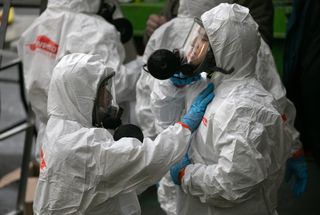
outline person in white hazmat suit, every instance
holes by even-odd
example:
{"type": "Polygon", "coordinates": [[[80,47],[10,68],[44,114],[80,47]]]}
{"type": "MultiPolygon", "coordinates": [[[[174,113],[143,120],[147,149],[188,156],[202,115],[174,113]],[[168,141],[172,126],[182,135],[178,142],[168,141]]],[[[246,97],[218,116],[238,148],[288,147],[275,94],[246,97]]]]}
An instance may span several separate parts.
{"type": "Polygon", "coordinates": [[[158,135],[154,141],[146,137],[141,143],[137,138],[121,138],[116,142],[109,131],[101,126],[102,120],[107,117],[111,121],[119,117],[119,109],[117,105],[113,84],[113,69],[107,68],[103,59],[96,55],[74,53],[65,56],[61,59],[54,69],[48,93],[48,109],[49,119],[47,124],[41,152],[40,173],[33,206],[35,214],[113,214],[117,215],[140,214],[140,207],[136,197],[135,189],[149,186],[161,178],[168,170],[171,165],[180,160],[187,149],[191,134],[199,125],[206,108],[213,98],[213,84],[209,85],[195,100],[191,108],[182,120],[166,129],[158,135]]]}
{"type": "MultiPolygon", "coordinates": [[[[151,37],[146,47],[143,58],[145,63],[152,53],[158,49],[172,49],[182,47],[183,43],[189,32],[194,17],[200,17],[202,13],[218,5],[220,3],[229,1],[214,1],[180,0],[180,4],[178,13],[178,17],[173,19],[157,29],[151,37]]],[[[283,113],[286,113],[288,121],[293,125],[295,117],[295,108],[291,102],[286,98],[286,93],[278,74],[270,48],[261,37],[261,45],[258,52],[256,68],[255,71],[257,78],[266,90],[270,92],[280,104],[283,113]]],[[[160,120],[154,119],[154,115],[151,110],[150,95],[153,89],[154,82],[157,81],[148,73],[142,72],[137,85],[137,99],[136,111],[139,124],[143,130],[145,136],[154,137],[160,131],[168,126],[172,120],[176,119],[174,113],[164,112],[167,118],[166,122],[160,120]]],[[[174,184],[172,183],[169,175],[161,180],[158,191],[158,197],[161,207],[165,210],[167,214],[176,214],[175,198],[174,184]]],[[[294,139],[291,151],[292,157],[297,157],[301,156],[302,148],[299,138],[299,134],[293,126],[290,128],[294,139]]],[[[304,191],[306,186],[306,178],[300,177],[303,189],[300,193],[304,191]]],[[[179,105],[181,102],[171,103],[176,104],[171,110],[176,109],[180,112],[181,108],[179,105]]],[[[306,166],[305,163],[301,166],[306,166]]],[[[300,176],[295,174],[298,178],[300,176]]]]}
{"type": "MultiPolygon", "coordinates": [[[[201,16],[203,26],[194,29],[203,29],[207,36],[207,44],[204,48],[211,48],[217,70],[232,74],[224,74],[220,72],[214,72],[210,81],[214,83],[215,89],[215,99],[208,107],[201,124],[192,139],[189,152],[180,163],[171,169],[171,176],[174,182],[181,185],[177,190],[177,205],[175,214],[276,214],[277,190],[282,180],[286,161],[290,155],[291,145],[295,138],[292,132],[294,129],[283,111],[284,109],[267,89],[256,79],[257,55],[261,40],[257,30],[257,25],[250,15],[248,9],[238,5],[221,4],[201,16]]],[[[192,98],[207,82],[202,80],[183,88],[176,88],[171,80],[156,81],[151,95],[153,112],[158,119],[164,118],[163,124],[171,122],[165,113],[170,111],[172,117],[177,119],[181,114],[181,109],[174,109],[172,103],[181,101],[186,103],[180,106],[189,106],[192,98]],[[185,96],[185,100],[180,98],[185,96]]],[[[187,51],[183,50],[181,59],[186,59],[197,54],[187,55],[187,51]]],[[[191,61],[187,61],[186,65],[190,64],[190,68],[195,68],[191,61]]],[[[193,43],[190,47],[196,47],[193,43]]],[[[273,75],[268,78],[272,79],[273,75]]]]}
{"type": "MultiPolygon", "coordinates": [[[[229,0],[222,1],[220,0],[217,1],[203,0],[180,0],[179,3],[180,4],[177,17],[162,25],[152,34],[146,46],[142,59],[145,65],[146,64],[151,54],[158,49],[167,49],[171,50],[175,48],[180,48],[185,40],[185,39],[188,34],[193,22],[193,18],[199,16],[204,12],[214,7],[220,2],[225,2],[229,0]]],[[[138,123],[146,137],[154,138],[163,128],[158,126],[155,124],[153,115],[150,104],[150,97],[155,79],[149,73],[142,71],[136,86],[136,116],[138,123]]],[[[195,80],[189,80],[193,82],[195,80]]]]}
{"type": "Polygon", "coordinates": [[[116,72],[115,79],[117,97],[119,103],[126,102],[130,102],[135,96],[135,88],[136,82],[139,76],[141,64],[138,60],[134,63],[130,63],[130,69],[123,65],[125,54],[124,49],[120,41],[120,35],[115,26],[108,22],[101,16],[96,14],[102,9],[104,5],[102,0],[48,0],[47,8],[32,24],[22,35],[18,43],[18,53],[23,62],[24,77],[27,96],[38,121],[40,123],[38,128],[37,149],[40,147],[44,130],[48,119],[47,112],[47,94],[53,68],[64,55],[71,53],[83,53],[100,54],[109,67],[113,68],[116,72]]]}
{"type": "MultiPolygon", "coordinates": [[[[281,109],[281,113],[285,114],[289,123],[291,124],[290,128],[293,139],[291,151],[292,158],[303,158],[303,152],[301,143],[299,139],[299,132],[292,126],[295,118],[295,108],[291,101],[286,98],[286,92],[283,86],[276,68],[270,48],[261,37],[261,44],[258,53],[256,67],[255,71],[256,77],[266,90],[270,92],[279,103],[281,109]]],[[[161,48],[171,50],[174,48],[181,47],[188,33],[191,26],[191,21],[182,22],[190,17],[199,17],[207,8],[216,6],[221,2],[228,2],[226,1],[217,1],[201,2],[186,0],[180,0],[179,17],[172,20],[155,31],[150,40],[146,48],[144,55],[145,62],[154,51],[161,48]]],[[[153,88],[153,82],[156,81],[149,73],[142,73],[139,80],[139,85],[137,85],[137,100],[140,104],[138,117],[141,118],[141,127],[150,132],[145,133],[155,135],[157,131],[167,127],[173,119],[176,119],[172,110],[176,109],[180,113],[181,108],[178,104],[182,102],[172,103],[176,105],[171,107],[171,113],[164,111],[164,115],[168,118],[165,120],[163,119],[154,121],[149,96],[153,88]]],[[[158,197],[161,207],[169,214],[176,214],[175,198],[174,189],[170,189],[174,186],[168,175],[160,181],[158,192],[158,197]]],[[[298,197],[306,190],[307,178],[306,162],[304,160],[298,162],[294,169],[291,168],[287,173],[288,176],[293,175],[296,179],[293,189],[293,194],[298,197]]],[[[180,96],[180,101],[184,98],[180,96]]],[[[166,99],[170,102],[170,98],[166,99]]],[[[180,90],[179,94],[182,95],[180,90]]]]}
{"type": "MultiPolygon", "coordinates": [[[[206,11],[216,6],[221,2],[226,2],[228,1],[196,0],[180,0],[179,4],[178,16],[158,28],[151,36],[146,46],[143,57],[143,62],[147,63],[148,59],[153,52],[159,49],[167,49],[171,50],[175,48],[181,48],[189,32],[193,22],[193,17],[199,17],[206,11]]],[[[136,88],[136,116],[138,123],[146,137],[154,138],[160,132],[172,123],[167,124],[162,121],[157,119],[151,109],[151,105],[150,96],[153,89],[154,82],[159,81],[143,70],[140,75],[136,88]]],[[[176,209],[175,190],[173,182],[171,180],[168,174],[160,182],[157,190],[158,194],[158,200],[162,209],[168,214],[176,214],[176,209]]],[[[175,114],[169,111],[163,114],[170,119],[172,118],[176,119],[175,114]]],[[[177,105],[172,108],[180,110],[184,108],[180,106],[180,102],[173,102],[172,105],[178,104],[177,105]]],[[[200,79],[188,79],[189,85],[200,79]]]]}

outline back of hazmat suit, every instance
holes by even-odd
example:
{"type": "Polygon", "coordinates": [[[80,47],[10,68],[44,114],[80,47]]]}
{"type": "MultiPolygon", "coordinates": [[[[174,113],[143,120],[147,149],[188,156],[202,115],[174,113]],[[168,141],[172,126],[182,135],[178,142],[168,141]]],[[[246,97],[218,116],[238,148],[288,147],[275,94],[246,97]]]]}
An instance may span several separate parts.
{"type": "MultiPolygon", "coordinates": [[[[226,69],[234,68],[234,72],[228,75],[217,72],[213,73],[211,80],[215,87],[215,98],[208,106],[200,126],[193,136],[188,154],[192,163],[186,167],[184,176],[181,182],[181,187],[176,186],[177,198],[176,214],[212,214],[216,215],[231,214],[265,215],[276,214],[277,198],[277,191],[282,181],[286,160],[290,156],[291,144],[294,138],[292,125],[283,113],[284,109],[271,92],[272,86],[266,89],[267,83],[263,84],[256,77],[264,77],[257,75],[257,67],[258,55],[261,40],[257,30],[258,26],[252,18],[247,8],[234,4],[220,4],[220,5],[204,13],[201,18],[205,30],[218,67],[226,69]]],[[[181,105],[189,106],[192,99],[207,84],[203,80],[187,86],[183,89],[175,87],[167,80],[155,82],[154,90],[151,95],[152,110],[159,119],[167,112],[180,112],[173,109],[171,103],[184,101],[181,105]],[[181,92],[185,95],[185,100],[181,99],[181,92]]],[[[172,113],[173,118],[179,118],[172,113]]]]}
{"type": "Polygon", "coordinates": [[[31,103],[32,108],[40,122],[39,133],[37,142],[41,144],[42,138],[42,134],[48,119],[47,112],[47,98],[49,83],[51,79],[53,68],[64,55],[71,53],[83,53],[98,54],[102,56],[107,65],[116,71],[115,81],[117,97],[119,103],[130,100],[135,97],[135,85],[139,75],[139,70],[129,70],[122,64],[125,56],[123,47],[120,41],[120,36],[115,27],[106,21],[102,17],[97,14],[102,0],[48,0],[47,8],[32,24],[22,35],[18,44],[18,53],[23,62],[24,77],[27,96],[31,103]]]}
{"type": "MultiPolygon", "coordinates": [[[[98,86],[104,79],[110,75],[113,69],[107,68],[103,59],[96,55],[75,53],[63,57],[53,70],[48,95],[48,111],[49,117],[41,151],[40,174],[34,202],[34,214],[111,214],[117,215],[140,214],[140,208],[135,191],[138,188],[143,189],[153,184],[165,174],[171,165],[181,159],[187,149],[191,134],[190,130],[177,123],[165,130],[153,141],[147,137],[141,142],[135,138],[122,138],[116,142],[107,129],[94,127],[92,125],[94,107],[98,86]]],[[[112,98],[116,99],[115,95],[111,92],[112,98]]]]}

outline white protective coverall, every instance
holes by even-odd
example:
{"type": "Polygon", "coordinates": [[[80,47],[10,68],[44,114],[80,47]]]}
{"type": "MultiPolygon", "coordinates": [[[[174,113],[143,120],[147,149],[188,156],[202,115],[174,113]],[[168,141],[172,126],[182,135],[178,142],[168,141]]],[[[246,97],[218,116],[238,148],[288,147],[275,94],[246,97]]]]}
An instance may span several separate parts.
{"type": "MultiPolygon", "coordinates": [[[[143,60],[146,64],[150,55],[155,51],[162,48],[170,50],[174,48],[180,48],[183,44],[183,42],[188,33],[193,21],[193,18],[183,18],[177,17],[159,27],[152,35],[147,44],[143,57],[143,60]],[[175,31],[176,28],[181,29],[181,31],[175,31]],[[182,29],[181,26],[186,26],[182,29]]],[[[143,132],[144,136],[152,138],[156,137],[158,133],[163,129],[155,124],[155,119],[154,115],[151,110],[150,97],[154,83],[157,80],[148,73],[142,70],[136,86],[136,104],[135,108],[137,121],[143,132]]],[[[179,109],[181,107],[175,107],[179,109]]]]}
{"type": "Polygon", "coordinates": [[[302,144],[300,140],[300,134],[294,126],[294,123],[296,115],[296,109],[294,105],[286,96],[286,90],[282,82],[276,67],[274,59],[270,48],[265,41],[261,37],[261,44],[258,53],[257,63],[255,73],[256,73],[256,77],[263,86],[268,92],[272,94],[279,104],[280,109],[282,114],[286,116],[288,122],[291,126],[289,127],[291,135],[293,139],[291,149],[291,155],[302,149],[302,144]]]}
{"type": "MultiPolygon", "coordinates": [[[[215,8],[205,13],[201,17],[216,59],[217,66],[227,69],[234,67],[236,71],[230,75],[219,73],[214,74],[212,80],[215,86],[215,98],[208,106],[202,122],[192,139],[189,155],[193,163],[186,168],[181,188],[176,187],[177,197],[177,203],[176,214],[244,214],[253,215],[276,214],[277,191],[283,178],[285,163],[290,153],[290,148],[294,138],[292,125],[282,114],[283,108],[274,97],[256,78],[257,56],[260,45],[260,38],[257,32],[257,25],[250,15],[248,9],[238,5],[221,4],[215,8]]],[[[156,82],[151,97],[153,112],[160,120],[164,112],[175,111],[177,115],[180,111],[172,109],[172,103],[183,101],[181,93],[186,95],[184,106],[188,106],[195,95],[206,86],[205,80],[201,81],[187,87],[187,89],[175,88],[169,80],[156,82]]],[[[277,89],[270,84],[268,90],[277,89]]],[[[274,75],[270,75],[271,81],[274,75]]],[[[170,121],[167,117],[164,121],[170,121]]]]}
{"type": "MultiPolygon", "coordinates": [[[[149,56],[156,50],[162,48],[170,50],[174,48],[180,48],[185,40],[191,26],[192,18],[188,17],[200,17],[202,13],[216,6],[221,2],[233,2],[231,1],[207,1],[180,0],[180,4],[178,13],[178,17],[159,27],[152,35],[146,47],[143,59],[146,62],[149,56]]],[[[255,71],[256,77],[266,90],[270,92],[278,102],[283,114],[285,114],[290,124],[290,128],[293,139],[291,150],[291,155],[302,148],[299,138],[299,133],[293,126],[296,113],[294,105],[286,98],[286,93],[277,70],[271,50],[264,40],[261,37],[261,44],[258,53],[256,67],[255,71]]],[[[161,120],[158,120],[158,117],[154,118],[154,114],[151,110],[150,95],[153,89],[154,81],[158,81],[146,72],[142,72],[137,85],[137,101],[139,105],[136,106],[137,116],[146,136],[156,136],[157,133],[171,124],[178,118],[175,114],[181,114],[181,101],[173,103],[169,113],[166,109],[162,115],[161,120]]],[[[162,208],[170,215],[176,213],[176,207],[174,193],[174,185],[169,175],[167,175],[160,181],[158,192],[158,199],[162,208]]],[[[181,89],[178,94],[170,91],[166,94],[171,94],[175,100],[183,100],[185,89],[181,89]]],[[[165,92],[162,102],[171,103],[171,98],[166,96],[165,92]]]]}
{"type": "Polygon", "coordinates": [[[190,130],[182,127],[179,123],[171,126],[158,135],[154,141],[148,138],[144,139],[143,143],[134,138],[125,138],[115,141],[109,131],[103,128],[92,127],[92,113],[98,85],[110,72],[99,56],[75,53],[64,56],[54,69],[48,95],[48,110],[49,118],[46,129],[41,153],[40,174],[34,202],[34,213],[39,214],[108,214],[117,215],[140,214],[140,208],[135,191],[136,188],[147,187],[153,184],[165,174],[171,165],[181,159],[187,149],[191,134],[190,130]]]}
{"type": "MultiPolygon", "coordinates": [[[[216,1],[204,0],[180,0],[179,5],[178,16],[156,29],[156,30],[151,36],[146,46],[143,57],[143,62],[146,63],[150,55],[155,51],[159,49],[167,49],[172,51],[173,49],[182,47],[192,25],[194,17],[200,17],[202,13],[216,6],[220,2],[226,2],[220,0],[216,1]]],[[[151,112],[150,99],[150,94],[151,94],[155,79],[148,73],[142,70],[140,77],[137,83],[136,92],[136,115],[138,123],[142,130],[145,137],[154,137],[164,128],[157,126],[158,122],[155,125],[153,113],[151,112]]],[[[176,107],[178,110],[180,107],[176,107]]]]}
{"type": "Polygon", "coordinates": [[[120,36],[115,27],[96,14],[98,12],[101,0],[48,0],[47,8],[32,24],[22,35],[18,44],[18,53],[23,62],[24,77],[27,96],[30,101],[33,110],[40,123],[37,142],[37,146],[40,146],[42,139],[42,134],[48,119],[47,112],[47,94],[53,68],[64,55],[71,53],[83,53],[98,54],[102,56],[108,67],[113,68],[116,73],[115,81],[118,103],[127,102],[135,98],[135,88],[136,82],[139,76],[140,70],[142,64],[137,61],[131,64],[130,69],[124,66],[125,51],[120,41],[120,36]]]}

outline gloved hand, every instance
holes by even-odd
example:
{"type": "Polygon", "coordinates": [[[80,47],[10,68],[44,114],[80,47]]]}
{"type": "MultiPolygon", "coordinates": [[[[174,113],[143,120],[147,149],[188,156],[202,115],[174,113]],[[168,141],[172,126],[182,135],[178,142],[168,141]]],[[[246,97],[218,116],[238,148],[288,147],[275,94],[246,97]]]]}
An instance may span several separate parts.
{"type": "Polygon", "coordinates": [[[293,175],[295,180],[292,189],[293,194],[295,197],[299,197],[305,191],[307,183],[307,178],[308,178],[306,162],[305,161],[304,156],[302,156],[298,158],[289,158],[287,161],[285,179],[286,182],[289,182],[293,175]]]}
{"type": "Polygon", "coordinates": [[[214,87],[213,83],[210,83],[194,100],[190,108],[181,121],[189,127],[192,132],[198,127],[202,119],[206,109],[207,105],[211,102],[214,97],[214,92],[213,94],[214,87]]]}
{"type": "Polygon", "coordinates": [[[186,153],[182,159],[181,161],[174,165],[170,168],[170,174],[173,181],[176,185],[181,185],[181,181],[184,175],[184,171],[186,166],[190,164],[191,164],[188,154],[186,153]]]}
{"type": "Polygon", "coordinates": [[[176,73],[170,78],[170,80],[173,84],[174,85],[177,87],[183,87],[187,85],[192,83],[201,79],[201,75],[200,74],[193,76],[189,77],[184,75],[180,72],[176,73]]]}

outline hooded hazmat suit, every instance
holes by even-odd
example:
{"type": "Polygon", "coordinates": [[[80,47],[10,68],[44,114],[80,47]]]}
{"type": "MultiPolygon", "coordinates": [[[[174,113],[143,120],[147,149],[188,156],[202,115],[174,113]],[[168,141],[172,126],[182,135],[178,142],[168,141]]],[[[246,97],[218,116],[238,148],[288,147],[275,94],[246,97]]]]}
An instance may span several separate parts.
{"type": "MultiPolygon", "coordinates": [[[[171,50],[182,47],[183,43],[189,32],[194,17],[199,17],[206,11],[222,3],[230,3],[234,0],[218,0],[212,1],[204,0],[206,1],[194,0],[180,0],[179,4],[178,17],[175,18],[161,26],[153,33],[146,47],[143,57],[143,62],[146,63],[150,55],[157,49],[166,49],[171,50]]],[[[150,109],[150,93],[152,90],[154,79],[148,73],[142,72],[138,81],[136,92],[136,101],[137,99],[136,111],[139,124],[143,130],[145,136],[153,137],[162,129],[158,127],[154,123],[153,115],[150,109]]],[[[263,39],[261,39],[261,45],[259,51],[256,71],[258,78],[266,88],[269,91],[276,95],[276,99],[280,99],[284,98],[286,93],[276,69],[273,57],[270,49],[263,39]]],[[[289,111],[293,113],[292,119],[294,120],[295,116],[295,111],[293,106],[286,103],[292,103],[288,101],[289,102],[283,102],[284,106],[290,106],[289,111]]],[[[297,148],[300,147],[298,143],[297,148]]]]}
{"type": "Polygon", "coordinates": [[[179,124],[172,126],[164,131],[153,141],[146,137],[142,143],[136,138],[123,138],[115,142],[112,136],[105,128],[92,128],[92,112],[99,83],[110,74],[110,69],[105,66],[104,62],[99,56],[76,53],[64,56],[54,69],[49,89],[48,102],[48,111],[49,117],[41,151],[40,174],[37,189],[35,194],[34,209],[35,214],[133,214],[140,214],[140,209],[135,190],[137,188],[147,187],[159,180],[168,170],[170,166],[181,158],[187,149],[191,134],[190,130],[185,128],[179,124]]]}
{"type": "Polygon", "coordinates": [[[135,97],[135,85],[139,75],[139,70],[135,69],[135,65],[132,65],[132,69],[128,69],[122,64],[124,60],[125,54],[124,49],[120,41],[120,36],[115,27],[96,14],[100,6],[101,0],[48,0],[47,8],[32,24],[22,35],[18,44],[18,53],[23,62],[24,77],[27,96],[31,103],[32,108],[40,122],[37,144],[39,146],[42,140],[42,135],[45,129],[45,125],[48,119],[47,112],[47,97],[49,84],[51,77],[53,68],[64,55],[71,53],[83,53],[98,54],[102,56],[108,67],[113,68],[116,73],[115,81],[117,97],[119,103],[127,101],[135,97]]]}
{"type": "MultiPolygon", "coordinates": [[[[151,54],[158,49],[166,49],[171,50],[182,47],[183,43],[189,32],[193,21],[193,17],[200,17],[206,11],[216,6],[222,2],[233,2],[231,1],[210,1],[180,0],[179,12],[177,17],[159,27],[152,35],[146,47],[143,57],[143,61],[146,62],[151,54]]],[[[136,100],[137,100],[136,111],[140,127],[142,128],[145,136],[154,137],[157,133],[177,120],[182,111],[185,91],[185,89],[180,89],[178,94],[169,90],[167,94],[165,92],[161,101],[166,105],[171,104],[170,111],[165,108],[160,121],[158,117],[155,117],[151,110],[150,95],[153,90],[154,82],[158,82],[149,74],[142,71],[137,85],[136,100]],[[176,102],[171,102],[172,98],[176,102]]],[[[276,68],[274,60],[270,48],[261,37],[261,44],[258,53],[255,72],[257,78],[266,90],[270,92],[279,103],[282,113],[285,113],[290,124],[291,134],[294,138],[291,153],[293,154],[302,148],[299,138],[299,134],[293,126],[295,115],[295,108],[291,102],[286,98],[286,92],[283,86],[276,68]]],[[[169,175],[161,181],[158,191],[158,197],[162,208],[169,214],[176,214],[175,207],[174,194],[170,188],[174,186],[169,175]]],[[[175,88],[171,83],[170,85],[168,88],[175,88]]]]}
{"type": "MultiPolygon", "coordinates": [[[[203,14],[201,18],[208,36],[218,67],[228,69],[234,66],[235,70],[230,76],[215,72],[211,81],[215,84],[215,98],[208,107],[202,122],[192,139],[191,146],[188,154],[193,163],[186,167],[181,187],[176,189],[177,195],[177,207],[175,213],[181,214],[276,214],[277,192],[278,187],[282,180],[285,163],[290,153],[290,148],[294,138],[292,125],[283,114],[283,108],[269,91],[278,88],[271,84],[275,74],[269,76],[257,75],[257,57],[260,40],[257,30],[257,25],[249,14],[249,10],[238,5],[219,4],[219,6],[203,14]],[[264,84],[259,83],[257,76],[269,82],[264,84]],[[264,86],[270,87],[266,90],[264,86]]],[[[152,95],[152,107],[156,117],[161,118],[167,112],[173,110],[171,103],[182,101],[181,91],[187,91],[184,106],[190,105],[190,99],[205,86],[202,80],[184,89],[174,88],[169,81],[156,81],[152,95]]],[[[162,121],[167,123],[171,120],[167,118],[162,121]]],[[[259,51],[259,54],[267,54],[264,52],[259,51]]]]}

